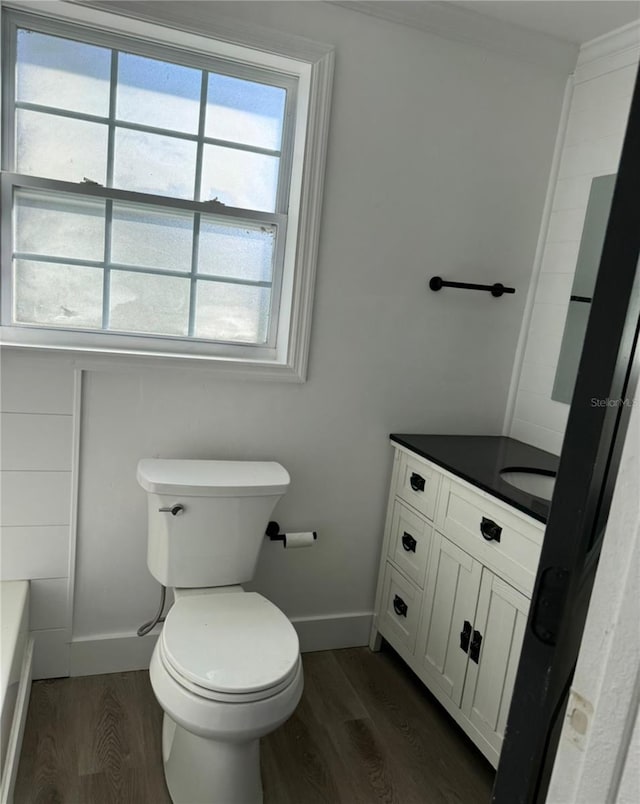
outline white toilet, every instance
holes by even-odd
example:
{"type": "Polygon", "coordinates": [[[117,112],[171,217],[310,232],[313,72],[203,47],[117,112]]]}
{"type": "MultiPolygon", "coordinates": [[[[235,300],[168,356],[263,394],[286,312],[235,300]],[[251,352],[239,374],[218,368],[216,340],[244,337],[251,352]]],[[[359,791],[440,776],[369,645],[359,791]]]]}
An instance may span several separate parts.
{"type": "Polygon", "coordinates": [[[147,459],[138,462],[137,480],[148,493],[148,567],[162,585],[174,588],[175,602],[168,614],[150,662],[150,681],[163,711],[163,754],[166,782],[174,804],[259,804],[263,801],[260,771],[259,740],[291,716],[303,692],[303,675],[297,634],[285,614],[261,595],[244,591],[240,584],[252,579],[271,512],[291,481],[287,472],[279,463],[265,462],[147,459]]]}

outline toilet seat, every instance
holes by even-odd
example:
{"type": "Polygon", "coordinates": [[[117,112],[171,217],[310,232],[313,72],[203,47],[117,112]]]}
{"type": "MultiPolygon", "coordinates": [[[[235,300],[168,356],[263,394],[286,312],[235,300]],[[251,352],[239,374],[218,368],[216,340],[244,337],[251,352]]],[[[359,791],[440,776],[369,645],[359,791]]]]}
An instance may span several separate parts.
{"type": "Polygon", "coordinates": [[[284,614],[274,605],[257,593],[218,593],[193,595],[178,599],[167,616],[159,643],[159,656],[167,672],[178,682],[195,694],[212,700],[237,703],[246,703],[272,697],[294,681],[300,662],[299,641],[294,628],[284,614]]]}
{"type": "Polygon", "coordinates": [[[221,703],[246,704],[266,700],[275,696],[289,687],[295,682],[299,674],[302,663],[300,658],[287,678],[275,687],[252,693],[239,693],[231,694],[210,690],[191,681],[179,672],[170,662],[164,653],[161,643],[159,641],[159,658],[162,666],[166,673],[182,687],[200,698],[214,702],[221,703]]]}

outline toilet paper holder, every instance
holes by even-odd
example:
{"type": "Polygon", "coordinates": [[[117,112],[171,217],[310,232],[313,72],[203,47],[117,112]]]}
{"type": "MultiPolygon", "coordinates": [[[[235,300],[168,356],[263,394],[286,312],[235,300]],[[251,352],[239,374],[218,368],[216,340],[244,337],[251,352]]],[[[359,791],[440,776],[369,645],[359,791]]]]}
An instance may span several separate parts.
{"type": "MultiPolygon", "coordinates": [[[[285,548],[287,547],[287,534],[281,532],[279,523],[275,521],[270,521],[267,526],[265,534],[271,541],[282,541],[285,548]]],[[[314,542],[317,539],[317,532],[313,531],[312,533],[314,542]]]]}

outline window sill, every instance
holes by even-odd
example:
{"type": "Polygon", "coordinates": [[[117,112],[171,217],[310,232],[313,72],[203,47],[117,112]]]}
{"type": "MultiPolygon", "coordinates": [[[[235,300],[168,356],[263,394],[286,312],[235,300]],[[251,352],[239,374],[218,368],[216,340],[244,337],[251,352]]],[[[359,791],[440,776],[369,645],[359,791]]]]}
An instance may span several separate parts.
{"type": "Polygon", "coordinates": [[[207,372],[213,375],[227,378],[302,383],[306,381],[306,367],[301,360],[258,359],[183,352],[167,352],[160,350],[88,346],[52,342],[46,343],[36,338],[22,339],[14,327],[0,327],[0,350],[24,351],[41,355],[61,354],[71,358],[74,367],[83,370],[101,370],[136,371],[152,369],[168,369],[207,372]]]}

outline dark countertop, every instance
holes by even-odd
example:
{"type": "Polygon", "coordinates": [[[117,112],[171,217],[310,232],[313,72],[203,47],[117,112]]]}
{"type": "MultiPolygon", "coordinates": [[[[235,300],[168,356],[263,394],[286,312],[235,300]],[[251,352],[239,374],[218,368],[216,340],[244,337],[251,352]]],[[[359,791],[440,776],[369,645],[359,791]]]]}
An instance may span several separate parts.
{"type": "Polygon", "coordinates": [[[506,467],[515,468],[534,468],[557,471],[559,458],[553,454],[511,438],[502,436],[427,435],[414,434],[391,434],[390,439],[472,484],[517,508],[532,517],[546,524],[549,510],[549,502],[513,487],[501,479],[500,470],[506,467]]]}

